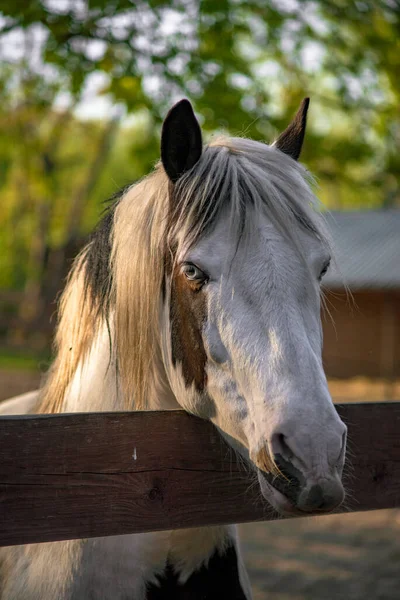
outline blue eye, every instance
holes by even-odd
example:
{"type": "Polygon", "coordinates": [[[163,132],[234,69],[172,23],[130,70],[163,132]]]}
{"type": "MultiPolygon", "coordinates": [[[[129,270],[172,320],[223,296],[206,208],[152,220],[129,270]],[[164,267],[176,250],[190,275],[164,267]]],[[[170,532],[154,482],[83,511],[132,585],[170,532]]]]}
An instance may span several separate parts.
{"type": "Polygon", "coordinates": [[[182,271],[185,276],[189,281],[200,282],[206,282],[207,278],[206,274],[200,269],[192,263],[185,263],[182,267],[182,271]]]}

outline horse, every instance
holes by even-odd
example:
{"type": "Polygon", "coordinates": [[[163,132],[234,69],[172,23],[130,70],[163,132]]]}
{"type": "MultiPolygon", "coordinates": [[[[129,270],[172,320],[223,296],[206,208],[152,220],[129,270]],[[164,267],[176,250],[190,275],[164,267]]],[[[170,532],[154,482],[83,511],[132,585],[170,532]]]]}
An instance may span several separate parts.
{"type": "MultiPolygon", "coordinates": [[[[5,403],[1,412],[52,413],[94,411],[182,409],[212,423],[253,472],[261,495],[280,515],[293,516],[328,513],[338,507],[344,499],[342,477],[346,448],[346,427],[340,419],[330,397],[322,362],[321,281],[331,262],[332,246],[309,172],[298,162],[305,134],[309,98],[304,99],[290,124],[272,145],[237,137],[217,137],[204,146],[201,129],[189,100],[183,99],[172,107],[162,124],[160,161],[149,175],[122,192],[110,207],[74,263],[60,302],[54,362],[40,391],[5,403]]],[[[107,600],[216,599],[251,600],[252,594],[234,524],[193,529],[27,545],[1,550],[1,600],[107,600]]]]}

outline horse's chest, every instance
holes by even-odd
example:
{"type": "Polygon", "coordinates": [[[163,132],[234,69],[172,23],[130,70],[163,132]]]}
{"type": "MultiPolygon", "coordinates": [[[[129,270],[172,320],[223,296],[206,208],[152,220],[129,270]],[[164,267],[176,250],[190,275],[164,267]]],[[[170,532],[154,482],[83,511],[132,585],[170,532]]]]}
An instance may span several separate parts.
{"type": "Polygon", "coordinates": [[[162,575],[157,577],[157,584],[152,584],[147,587],[146,600],[220,600],[225,597],[231,600],[246,600],[246,596],[242,587],[239,576],[238,560],[235,548],[232,544],[222,555],[217,551],[213,554],[207,564],[191,574],[184,583],[179,583],[179,577],[169,564],[162,575]]]}

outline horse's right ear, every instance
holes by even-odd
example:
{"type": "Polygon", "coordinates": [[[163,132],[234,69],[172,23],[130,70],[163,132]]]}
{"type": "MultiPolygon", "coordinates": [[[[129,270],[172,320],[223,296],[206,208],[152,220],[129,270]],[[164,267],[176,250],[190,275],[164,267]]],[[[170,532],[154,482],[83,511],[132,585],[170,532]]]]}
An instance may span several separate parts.
{"type": "Polygon", "coordinates": [[[194,114],[192,106],[188,100],[183,99],[171,108],[164,121],[162,129],[161,142],[161,159],[165,170],[170,180],[174,183],[186,172],[194,166],[200,158],[202,151],[202,136],[199,124],[194,114]]]}
{"type": "Polygon", "coordinates": [[[291,123],[287,128],[278,138],[273,145],[286,154],[290,156],[296,161],[299,159],[304,139],[306,127],[307,115],[309,104],[309,98],[304,98],[296,115],[291,123]]]}

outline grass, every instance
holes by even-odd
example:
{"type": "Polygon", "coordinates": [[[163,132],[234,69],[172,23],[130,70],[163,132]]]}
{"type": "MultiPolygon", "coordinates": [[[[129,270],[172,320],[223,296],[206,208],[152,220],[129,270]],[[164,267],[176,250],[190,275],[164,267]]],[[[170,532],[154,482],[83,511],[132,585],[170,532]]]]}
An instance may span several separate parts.
{"type": "Polygon", "coordinates": [[[20,370],[43,371],[49,366],[51,358],[49,353],[41,351],[36,351],[38,352],[24,350],[5,348],[0,348],[0,369],[20,370]]]}

